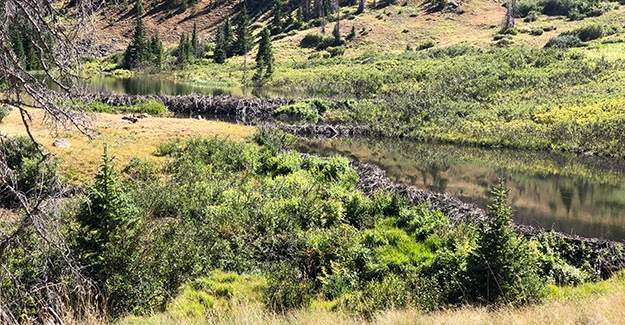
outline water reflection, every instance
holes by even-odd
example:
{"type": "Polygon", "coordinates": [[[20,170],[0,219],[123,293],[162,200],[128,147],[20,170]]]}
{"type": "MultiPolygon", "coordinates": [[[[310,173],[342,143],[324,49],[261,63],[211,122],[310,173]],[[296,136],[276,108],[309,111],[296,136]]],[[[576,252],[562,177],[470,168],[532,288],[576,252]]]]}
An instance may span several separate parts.
{"type": "Polygon", "coordinates": [[[85,80],[85,85],[88,90],[92,92],[109,92],[133,95],[148,95],[152,94],[167,95],[185,95],[192,94],[215,95],[249,96],[264,95],[261,93],[256,93],[253,88],[235,87],[225,87],[203,86],[174,82],[170,80],[159,79],[148,76],[138,76],[126,78],[121,78],[105,75],[95,75],[85,80]]]}
{"type": "Polygon", "coordinates": [[[591,237],[600,237],[616,240],[625,240],[625,183],[623,179],[624,161],[598,157],[583,157],[559,153],[555,154],[501,150],[487,150],[476,148],[463,148],[446,145],[434,145],[395,141],[386,142],[344,140],[340,141],[308,140],[301,143],[298,149],[325,155],[341,154],[355,159],[376,163],[386,170],[389,177],[394,180],[441,192],[447,192],[463,200],[485,207],[490,203],[490,189],[497,184],[498,178],[504,178],[510,190],[509,203],[515,208],[515,222],[591,237]]]}

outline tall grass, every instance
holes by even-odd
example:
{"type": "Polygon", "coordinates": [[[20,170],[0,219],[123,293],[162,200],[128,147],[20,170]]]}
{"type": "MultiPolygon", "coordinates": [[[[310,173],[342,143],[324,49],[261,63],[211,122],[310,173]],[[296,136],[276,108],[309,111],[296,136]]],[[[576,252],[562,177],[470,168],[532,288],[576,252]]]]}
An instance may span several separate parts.
{"type": "Polygon", "coordinates": [[[538,325],[553,324],[620,324],[625,317],[625,279],[622,273],[614,279],[594,284],[588,284],[578,287],[560,288],[567,294],[552,296],[552,300],[543,304],[519,308],[502,308],[493,310],[487,307],[465,307],[457,309],[443,310],[431,313],[424,313],[416,309],[389,310],[379,313],[369,321],[343,311],[331,311],[319,309],[296,310],[285,314],[278,314],[265,310],[262,306],[246,303],[234,304],[228,313],[217,313],[199,318],[178,317],[168,313],[158,314],[147,318],[129,317],[116,323],[121,325],[142,324],[264,324],[324,324],[328,325],[375,324],[493,324],[534,324],[538,325]]]}

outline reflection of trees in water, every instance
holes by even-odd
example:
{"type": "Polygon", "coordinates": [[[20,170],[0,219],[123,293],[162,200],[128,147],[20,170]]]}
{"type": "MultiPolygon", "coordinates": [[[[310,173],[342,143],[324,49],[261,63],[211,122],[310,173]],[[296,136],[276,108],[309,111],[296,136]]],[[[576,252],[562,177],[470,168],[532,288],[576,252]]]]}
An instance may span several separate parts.
{"type": "Polygon", "coordinates": [[[444,177],[443,173],[447,173],[451,168],[449,164],[445,162],[436,162],[427,164],[424,169],[418,168],[421,172],[423,179],[424,185],[431,190],[439,192],[446,192],[449,179],[444,177]],[[428,186],[427,182],[428,174],[432,179],[432,184],[428,186]]]}
{"type": "Polygon", "coordinates": [[[564,184],[560,189],[560,193],[561,199],[565,207],[567,212],[567,216],[570,215],[575,190],[574,187],[567,184],[564,184]]]}
{"type": "Polygon", "coordinates": [[[584,180],[579,180],[581,181],[577,182],[577,186],[578,194],[581,205],[585,205],[589,194],[591,195],[590,199],[592,203],[592,199],[594,192],[594,186],[591,186],[591,185],[588,181],[584,180]]]}
{"type": "Polygon", "coordinates": [[[593,203],[592,195],[594,192],[594,186],[587,181],[579,178],[574,179],[557,177],[554,185],[559,192],[561,200],[565,207],[567,212],[567,216],[570,215],[571,209],[572,209],[575,197],[577,197],[579,201],[579,206],[585,206],[590,193],[590,200],[589,204],[593,203]],[[574,194],[577,190],[577,196],[574,194]]]}
{"type": "MultiPolygon", "coordinates": [[[[622,220],[625,220],[625,182],[614,184],[600,182],[605,178],[611,179],[616,171],[598,168],[582,169],[583,174],[571,176],[558,174],[578,170],[577,160],[582,160],[587,168],[591,168],[590,158],[573,156],[568,161],[571,166],[561,166],[562,160],[555,159],[556,170],[544,170],[543,166],[551,166],[546,163],[536,163],[541,159],[546,160],[544,153],[536,154],[530,152],[525,160],[510,161],[510,157],[500,155],[487,157],[490,154],[496,154],[500,151],[478,151],[473,148],[451,148],[425,144],[385,142],[370,140],[349,145],[344,145],[351,140],[340,142],[329,141],[321,146],[331,149],[326,155],[331,155],[338,151],[353,157],[358,154],[368,153],[358,158],[376,163],[389,172],[389,176],[394,180],[411,183],[419,187],[442,192],[453,191],[465,201],[474,203],[484,208],[491,202],[490,190],[499,177],[504,177],[511,192],[509,199],[519,217],[518,221],[566,232],[573,231],[585,236],[608,237],[621,240],[625,237],[625,227],[622,220]],[[486,166],[479,163],[483,161],[497,162],[486,166]],[[468,152],[465,156],[460,154],[468,152]]],[[[526,154],[516,153],[522,159],[526,154]]]]}

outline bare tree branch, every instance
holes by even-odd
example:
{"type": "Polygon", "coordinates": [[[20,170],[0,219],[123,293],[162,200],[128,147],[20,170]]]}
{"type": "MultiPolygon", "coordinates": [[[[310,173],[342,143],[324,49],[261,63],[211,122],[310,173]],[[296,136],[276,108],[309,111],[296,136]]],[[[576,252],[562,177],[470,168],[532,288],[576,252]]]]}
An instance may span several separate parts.
{"type": "Polygon", "coordinates": [[[57,176],[50,173],[49,156],[33,135],[31,128],[33,122],[30,111],[36,108],[45,111],[44,120],[52,131],[74,129],[88,136],[93,132],[89,117],[75,102],[83,93],[80,83],[80,59],[86,48],[93,43],[89,31],[92,15],[97,6],[106,3],[101,0],[0,0],[0,103],[17,109],[29,138],[35,145],[40,157],[36,165],[37,175],[31,188],[20,188],[16,167],[9,162],[2,149],[9,145],[0,137],[0,198],[8,195],[19,208],[15,209],[18,220],[0,220],[0,283],[11,283],[11,290],[4,288],[0,289],[0,324],[10,324],[36,321],[40,323],[62,323],[69,314],[84,313],[91,303],[94,286],[81,273],[80,267],[74,260],[60,228],[62,216],[59,207],[63,197],[63,188],[57,176]],[[36,277],[24,282],[24,275],[15,271],[16,255],[19,261],[35,261],[36,277]],[[28,58],[18,50],[23,46],[28,47],[38,64],[38,72],[30,71],[28,58]],[[36,310],[36,315],[23,316],[15,313],[26,299],[36,310]]]}

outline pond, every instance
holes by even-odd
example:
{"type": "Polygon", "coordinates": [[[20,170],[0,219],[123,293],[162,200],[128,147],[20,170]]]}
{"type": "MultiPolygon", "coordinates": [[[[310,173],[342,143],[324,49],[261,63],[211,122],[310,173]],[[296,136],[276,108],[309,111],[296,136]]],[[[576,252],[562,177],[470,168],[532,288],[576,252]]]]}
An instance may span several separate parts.
{"type": "Polygon", "coordinates": [[[181,83],[149,76],[137,76],[122,78],[106,75],[95,75],[85,79],[85,87],[92,92],[110,92],[122,94],[137,95],[149,95],[153,94],[164,95],[179,95],[198,94],[209,95],[256,96],[257,92],[253,88],[237,87],[227,87],[207,86],[185,83],[181,83]]]}
{"type": "MultiPolygon", "coordinates": [[[[515,210],[515,222],[587,237],[598,237],[621,241],[625,239],[625,161],[608,158],[559,153],[532,152],[494,149],[465,148],[449,145],[438,145],[396,141],[358,140],[302,140],[298,146],[300,151],[328,156],[339,154],[357,160],[375,163],[384,169],[392,180],[447,193],[484,208],[490,203],[490,190],[502,177],[510,190],[509,203],[515,210]]],[[[178,95],[196,93],[208,95],[223,95],[268,97],[273,96],[294,97],[292,93],[273,92],[264,90],[262,94],[247,88],[209,87],[180,83],[144,76],[129,78],[117,78],[110,76],[93,76],[87,85],[90,90],[131,94],[157,94],[178,95]]]]}
{"type": "Polygon", "coordinates": [[[298,150],[328,156],[339,154],[353,159],[377,164],[385,170],[390,179],[440,192],[446,192],[466,202],[471,202],[485,209],[490,202],[490,190],[502,177],[506,182],[506,186],[510,189],[508,202],[515,210],[515,222],[587,237],[598,237],[621,241],[625,240],[625,161],[608,158],[559,153],[529,152],[495,149],[465,148],[454,146],[395,141],[348,140],[306,140],[299,143],[298,150]]]}

